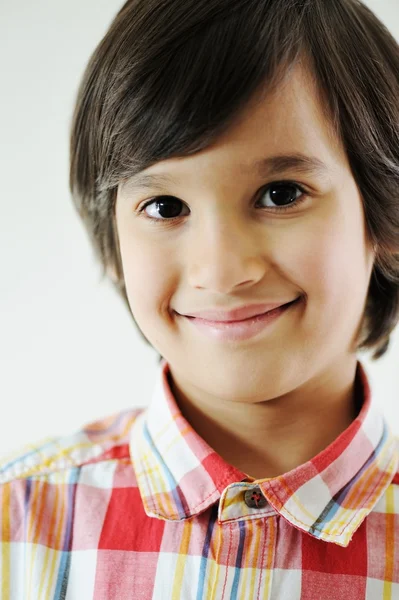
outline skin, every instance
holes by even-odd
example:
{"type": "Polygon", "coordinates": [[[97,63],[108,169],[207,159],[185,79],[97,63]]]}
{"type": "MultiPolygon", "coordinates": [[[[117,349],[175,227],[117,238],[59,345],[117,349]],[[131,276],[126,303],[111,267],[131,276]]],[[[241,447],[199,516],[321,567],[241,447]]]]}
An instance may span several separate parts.
{"type": "Polygon", "coordinates": [[[177,183],[150,190],[135,189],[125,182],[119,186],[116,204],[116,220],[127,293],[133,315],[146,338],[170,364],[170,385],[183,415],[195,429],[223,458],[255,479],[278,476],[311,459],[329,445],[357,416],[356,400],[361,393],[355,384],[357,360],[355,341],[361,323],[375,254],[367,238],[362,201],[341,142],[334,137],[311,77],[303,65],[296,66],[276,92],[251,102],[217,143],[195,155],[159,162],[144,171],[172,175],[177,183]],[[208,339],[178,314],[219,307],[226,310],[248,304],[292,300],[302,294],[303,301],[254,338],[237,342],[224,342],[208,339]],[[317,157],[328,167],[324,175],[302,174],[291,169],[265,177],[250,171],[251,164],[260,158],[297,152],[317,157]],[[281,213],[264,187],[282,179],[292,181],[306,189],[306,199],[291,210],[281,213]],[[155,203],[138,213],[145,202],[163,194],[180,199],[173,215],[182,215],[170,223],[155,203]]]}

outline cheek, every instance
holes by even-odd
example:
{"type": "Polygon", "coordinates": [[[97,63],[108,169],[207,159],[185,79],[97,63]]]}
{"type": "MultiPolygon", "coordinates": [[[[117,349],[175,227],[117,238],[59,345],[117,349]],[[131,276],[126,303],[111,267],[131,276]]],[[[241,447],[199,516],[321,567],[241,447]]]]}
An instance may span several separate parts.
{"type": "Polygon", "coordinates": [[[297,273],[292,272],[292,276],[301,286],[309,297],[309,302],[313,300],[320,306],[326,308],[332,305],[340,308],[344,304],[353,302],[358,297],[362,297],[367,278],[367,268],[363,235],[359,221],[362,215],[358,215],[350,224],[347,218],[343,219],[336,215],[335,219],[330,217],[308,231],[305,237],[306,242],[301,244],[301,253],[297,257],[294,263],[296,265],[297,273]]]}
{"type": "Polygon", "coordinates": [[[173,276],[173,269],[170,258],[160,247],[136,239],[134,243],[123,244],[121,239],[121,252],[126,289],[133,315],[139,319],[141,315],[145,316],[159,311],[159,306],[165,303],[165,299],[171,289],[171,283],[173,276]]]}

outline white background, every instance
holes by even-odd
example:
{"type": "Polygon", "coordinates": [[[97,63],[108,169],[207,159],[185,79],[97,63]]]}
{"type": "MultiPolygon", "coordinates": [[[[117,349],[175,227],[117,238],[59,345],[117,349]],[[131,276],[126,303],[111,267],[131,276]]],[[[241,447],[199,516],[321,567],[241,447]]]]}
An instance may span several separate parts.
{"type": "MultiPolygon", "coordinates": [[[[0,455],[5,455],[23,445],[47,436],[71,433],[88,422],[129,407],[147,405],[151,397],[155,375],[158,368],[157,353],[141,339],[122,301],[107,281],[100,282],[100,269],[95,260],[83,226],[75,213],[68,189],[68,160],[69,126],[78,84],[89,57],[123,2],[112,0],[0,0],[0,163],[1,185],[0,218],[0,402],[0,455]]],[[[366,355],[359,355],[368,372],[375,395],[395,431],[399,434],[399,327],[394,333],[389,353],[374,365],[366,355]]],[[[368,4],[399,40],[399,0],[368,0],[368,4]]]]}

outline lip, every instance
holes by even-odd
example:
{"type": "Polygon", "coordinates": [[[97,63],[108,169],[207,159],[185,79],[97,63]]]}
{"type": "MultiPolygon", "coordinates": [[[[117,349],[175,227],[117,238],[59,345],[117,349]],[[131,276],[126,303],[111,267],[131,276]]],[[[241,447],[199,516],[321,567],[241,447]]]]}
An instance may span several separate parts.
{"type": "Polygon", "coordinates": [[[199,330],[203,334],[212,339],[222,341],[242,341],[253,337],[260,333],[264,328],[277,321],[279,317],[292,310],[300,303],[301,298],[299,298],[288,304],[279,307],[273,310],[244,320],[231,322],[211,321],[200,318],[190,317],[183,316],[188,322],[199,330]]]}
{"type": "Polygon", "coordinates": [[[257,304],[249,305],[228,311],[216,310],[208,310],[184,314],[183,316],[206,320],[210,322],[217,322],[221,323],[230,322],[240,322],[244,320],[255,316],[262,315],[275,309],[290,303],[290,301],[284,301],[271,304],[257,304]]]}

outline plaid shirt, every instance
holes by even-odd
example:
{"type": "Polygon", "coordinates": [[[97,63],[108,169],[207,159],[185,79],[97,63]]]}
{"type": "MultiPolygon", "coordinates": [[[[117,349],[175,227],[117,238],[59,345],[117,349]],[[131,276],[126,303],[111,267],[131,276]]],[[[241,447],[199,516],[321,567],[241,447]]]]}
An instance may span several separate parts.
{"type": "Polygon", "coordinates": [[[357,418],[332,444],[308,462],[279,477],[255,481],[223,460],[193,429],[181,414],[168,384],[168,363],[162,361],[149,407],[128,410],[93,423],[69,436],[50,438],[7,457],[0,464],[0,509],[1,513],[0,562],[1,600],[235,600],[378,600],[399,599],[399,443],[372,399],[364,367],[358,362],[358,373],[363,387],[363,403],[357,418]]]}

